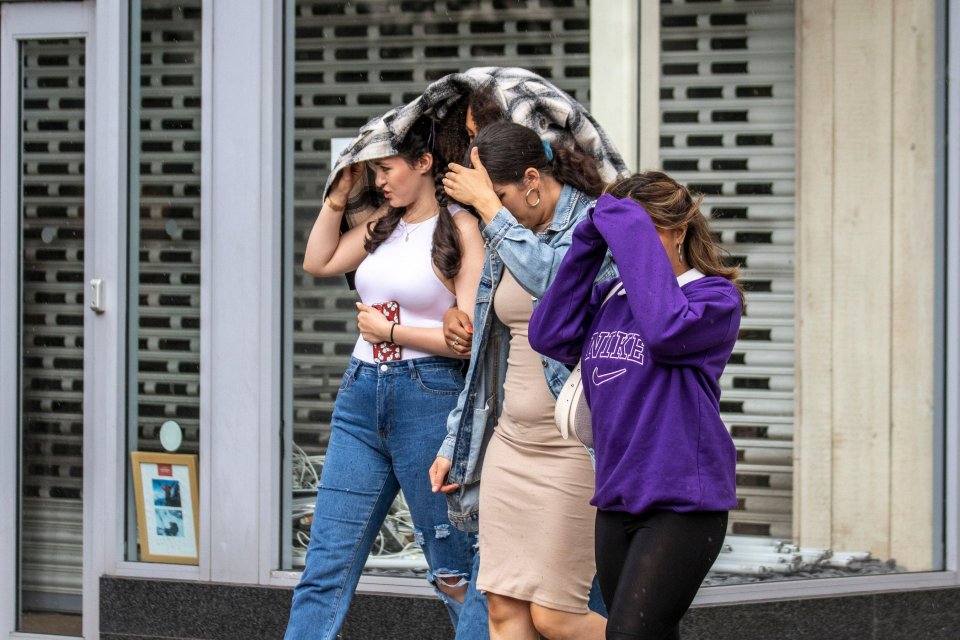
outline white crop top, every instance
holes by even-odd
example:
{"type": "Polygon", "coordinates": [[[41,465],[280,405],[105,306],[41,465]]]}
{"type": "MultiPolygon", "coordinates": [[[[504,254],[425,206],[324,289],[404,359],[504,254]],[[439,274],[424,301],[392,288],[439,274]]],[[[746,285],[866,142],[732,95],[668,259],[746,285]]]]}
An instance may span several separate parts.
{"type": "MultiPolygon", "coordinates": [[[[435,272],[431,256],[432,239],[438,216],[413,225],[406,225],[402,220],[391,235],[373,252],[362,261],[356,272],[355,285],[363,303],[367,305],[389,301],[398,301],[400,309],[400,324],[414,327],[441,328],[444,314],[455,302],[456,298],[443,283],[435,272]]],[[[373,347],[360,336],[352,354],[362,362],[373,363],[373,347]]],[[[404,360],[435,355],[402,345],[402,356],[404,360]]]]}

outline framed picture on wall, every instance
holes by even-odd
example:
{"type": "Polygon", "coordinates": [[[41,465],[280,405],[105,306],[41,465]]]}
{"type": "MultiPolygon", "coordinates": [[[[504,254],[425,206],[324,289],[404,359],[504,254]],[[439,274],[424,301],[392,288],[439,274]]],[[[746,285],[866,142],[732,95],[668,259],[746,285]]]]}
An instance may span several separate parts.
{"type": "Polygon", "coordinates": [[[186,564],[198,564],[198,488],[197,459],[196,455],[144,452],[131,452],[132,461],[140,554],[141,561],[186,564]]]}

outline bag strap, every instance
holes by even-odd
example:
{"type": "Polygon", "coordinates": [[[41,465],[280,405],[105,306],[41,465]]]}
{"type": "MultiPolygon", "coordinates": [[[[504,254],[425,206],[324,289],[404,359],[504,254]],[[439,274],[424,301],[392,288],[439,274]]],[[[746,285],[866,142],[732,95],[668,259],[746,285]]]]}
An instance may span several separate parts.
{"type": "Polygon", "coordinates": [[[621,290],[623,289],[624,285],[622,281],[613,286],[607,294],[601,304],[601,308],[605,304],[615,295],[621,290]]]}
{"type": "MultiPolygon", "coordinates": [[[[570,425],[573,420],[572,414],[576,412],[578,404],[583,401],[581,398],[583,393],[582,380],[582,360],[579,360],[561,389],[555,405],[555,422],[564,440],[569,438],[570,425]]],[[[602,301],[601,308],[615,295],[623,289],[622,281],[613,286],[602,301]]]]}

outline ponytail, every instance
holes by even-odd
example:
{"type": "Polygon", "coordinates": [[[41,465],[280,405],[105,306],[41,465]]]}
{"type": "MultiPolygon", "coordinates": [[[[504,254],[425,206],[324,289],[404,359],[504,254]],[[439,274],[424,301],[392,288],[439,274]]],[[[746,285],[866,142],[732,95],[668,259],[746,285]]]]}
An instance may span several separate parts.
{"type": "MultiPolygon", "coordinates": [[[[503,121],[490,124],[480,130],[472,146],[478,148],[483,163],[492,181],[504,184],[522,184],[525,169],[535,168],[542,174],[553,177],[562,184],[569,185],[593,198],[602,194],[605,183],[600,175],[598,161],[583,152],[562,147],[555,147],[540,139],[536,132],[520,124],[503,121]]],[[[466,163],[470,167],[468,148],[466,163]]]]}
{"type": "MultiPolygon", "coordinates": [[[[445,192],[442,182],[442,173],[435,171],[434,176],[436,199],[440,206],[439,217],[433,233],[431,253],[432,262],[445,278],[454,278],[460,269],[462,248],[460,242],[460,235],[449,209],[450,198],[445,192]]],[[[440,166],[445,166],[445,162],[440,166]]]]}
{"type": "Polygon", "coordinates": [[[547,174],[551,175],[561,183],[570,185],[593,198],[597,198],[602,194],[606,184],[599,172],[598,162],[592,157],[581,152],[561,147],[554,149],[554,158],[550,166],[551,171],[547,174]]]}

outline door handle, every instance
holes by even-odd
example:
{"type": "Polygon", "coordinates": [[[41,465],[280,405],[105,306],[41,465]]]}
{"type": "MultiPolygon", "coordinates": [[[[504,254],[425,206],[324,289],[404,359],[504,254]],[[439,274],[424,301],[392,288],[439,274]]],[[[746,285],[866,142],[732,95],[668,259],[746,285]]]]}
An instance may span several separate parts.
{"type": "Polygon", "coordinates": [[[90,281],[91,292],[90,303],[90,307],[95,313],[100,314],[104,313],[105,309],[104,303],[103,280],[99,278],[95,278],[90,281]]]}

